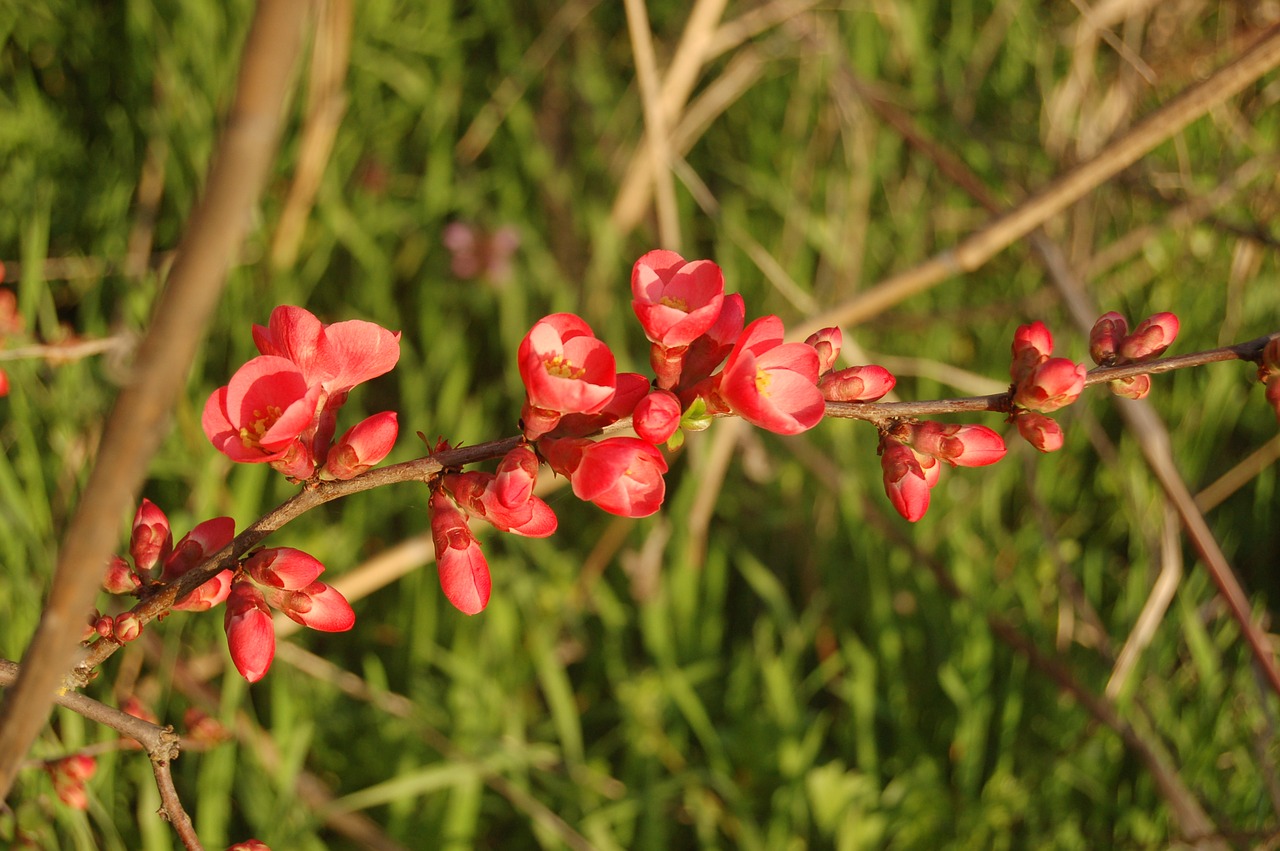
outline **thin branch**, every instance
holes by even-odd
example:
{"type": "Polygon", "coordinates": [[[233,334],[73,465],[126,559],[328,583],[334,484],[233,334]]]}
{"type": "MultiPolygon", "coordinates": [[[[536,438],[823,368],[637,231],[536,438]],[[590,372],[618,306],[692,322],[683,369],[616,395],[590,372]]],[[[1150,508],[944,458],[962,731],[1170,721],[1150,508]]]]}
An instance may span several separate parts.
{"type": "MultiPolygon", "coordinates": [[[[166,614],[175,604],[224,569],[236,569],[239,559],[279,528],[316,507],[353,494],[400,482],[429,483],[444,471],[500,458],[524,441],[519,435],[470,446],[450,449],[421,458],[372,470],[346,481],[304,483],[303,489],[252,524],[220,551],[131,610],[144,625],[166,614]]],[[[897,420],[944,414],[986,411],[1008,414],[1012,409],[1012,393],[1008,392],[968,398],[904,402],[853,403],[826,402],[826,417],[864,420],[883,430],[897,420]]],[[[1231,346],[1132,365],[1094,368],[1085,383],[1092,386],[1117,378],[1160,373],[1228,360],[1257,360],[1269,339],[1280,336],[1280,332],[1231,346]]],[[[93,671],[122,646],[115,638],[98,638],[65,684],[73,688],[84,687],[93,676],[93,671]]],[[[602,437],[630,430],[630,418],[625,418],[601,430],[602,437]]]]}
{"type": "MultiPolygon", "coordinates": [[[[173,825],[187,849],[198,851],[202,848],[191,820],[183,807],[172,780],[170,763],[180,755],[180,740],[172,726],[160,726],[129,714],[74,691],[59,693],[54,702],[90,720],[108,727],[139,743],[148,755],[161,797],[163,817],[173,825]]],[[[0,687],[10,687],[19,680],[20,667],[12,661],[0,659],[0,687]]]]}

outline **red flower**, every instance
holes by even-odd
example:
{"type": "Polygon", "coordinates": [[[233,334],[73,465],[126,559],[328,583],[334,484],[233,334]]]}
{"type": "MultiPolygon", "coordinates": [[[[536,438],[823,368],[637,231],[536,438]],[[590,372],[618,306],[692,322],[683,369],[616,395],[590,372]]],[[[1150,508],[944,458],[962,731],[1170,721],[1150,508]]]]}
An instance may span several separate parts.
{"type": "Polygon", "coordinates": [[[605,408],[616,392],[616,368],[613,354],[605,343],[595,338],[589,326],[574,314],[553,314],[536,323],[521,343],[518,352],[519,370],[528,394],[523,415],[526,433],[531,440],[554,427],[561,414],[573,413],[594,414],[605,408]]]}
{"type": "Polygon", "coordinates": [[[719,316],[724,299],[724,277],[719,266],[710,260],[686,261],[678,253],[656,249],[645,254],[634,264],[631,277],[632,305],[648,339],[653,343],[668,349],[687,346],[711,328],[719,316]]]}
{"type": "Polygon", "coordinates": [[[1120,345],[1128,332],[1127,319],[1121,314],[1111,311],[1100,317],[1095,323],[1090,333],[1090,356],[1097,365],[1109,365],[1115,362],[1120,345]]]}
{"type": "Polygon", "coordinates": [[[742,333],[745,320],[745,305],[741,294],[734,293],[725,296],[721,310],[715,322],[707,332],[691,343],[684,357],[679,388],[682,401],[687,406],[692,400],[685,391],[709,376],[727,357],[742,333]]]}
{"type": "Polygon", "coordinates": [[[581,499],[592,502],[607,512],[626,517],[645,517],[657,512],[665,496],[664,474],[668,468],[661,452],[651,444],[638,438],[614,437],[595,442],[582,439],[544,439],[539,446],[552,469],[569,478],[574,492],[581,499]]]}
{"type": "Polygon", "coordinates": [[[922,518],[927,511],[930,500],[930,485],[926,479],[926,474],[913,450],[909,447],[890,438],[884,438],[881,442],[881,461],[885,491],[896,511],[908,521],[915,522],[922,518]]]}
{"type": "Polygon", "coordinates": [[[351,428],[338,439],[328,453],[320,475],[322,479],[350,479],[366,471],[386,457],[393,447],[398,434],[398,415],[393,412],[383,412],[367,418],[351,428]]]}
{"type": "Polygon", "coordinates": [[[281,547],[259,549],[243,562],[243,570],[258,584],[269,588],[289,590],[298,590],[310,586],[325,569],[322,563],[305,552],[292,548],[281,547]]]}
{"type": "Polygon", "coordinates": [[[445,475],[442,484],[461,509],[471,515],[484,519],[500,530],[528,537],[546,537],[554,533],[558,522],[555,514],[544,501],[530,493],[525,502],[509,506],[502,503],[498,496],[497,477],[493,474],[475,471],[445,475]]]}
{"type": "Polygon", "coordinates": [[[279,306],[273,310],[267,328],[256,324],[253,328],[254,340],[261,354],[278,356],[292,361],[301,372],[308,386],[320,386],[327,397],[343,396],[356,385],[389,372],[398,361],[400,333],[390,331],[374,323],[358,320],[324,324],[306,309],[292,306],[279,306]]]}
{"type": "Polygon", "coordinates": [[[466,516],[443,490],[436,489],[430,498],[430,522],[440,581],[445,596],[458,610],[470,615],[478,613],[486,607],[491,593],[491,579],[486,559],[468,525],[466,516]]]}
{"type": "Polygon", "coordinates": [[[242,676],[251,683],[260,680],[268,670],[274,657],[275,639],[270,610],[261,591],[246,579],[239,579],[233,584],[226,602],[224,626],[233,663],[242,676]]]}
{"type": "Polygon", "coordinates": [[[527,445],[522,444],[509,451],[499,463],[496,474],[494,492],[500,504],[508,508],[514,508],[525,505],[532,497],[541,463],[532,448],[527,445]]]}
{"type": "Polygon", "coordinates": [[[822,394],[817,387],[819,359],[813,347],[801,343],[783,344],[783,325],[778,317],[770,315],[756,320],[746,328],[731,352],[720,376],[719,393],[732,410],[753,424],[780,434],[795,434],[813,427],[822,418],[825,408],[822,394]]]}
{"type": "Polygon", "coordinates": [[[303,372],[291,361],[281,357],[268,355],[252,359],[236,372],[227,386],[216,390],[207,401],[202,418],[203,429],[216,448],[234,461],[249,463],[271,462],[283,458],[304,431],[314,423],[322,391],[319,385],[309,386],[303,372]]]}
{"type": "MultiPolygon", "coordinates": [[[[219,517],[200,523],[181,539],[165,563],[161,579],[167,582],[174,580],[200,564],[207,558],[221,550],[234,539],[234,521],[228,517],[219,517]]],[[[174,605],[172,609],[188,611],[204,611],[224,601],[229,593],[234,571],[225,568],[174,605]]]]}

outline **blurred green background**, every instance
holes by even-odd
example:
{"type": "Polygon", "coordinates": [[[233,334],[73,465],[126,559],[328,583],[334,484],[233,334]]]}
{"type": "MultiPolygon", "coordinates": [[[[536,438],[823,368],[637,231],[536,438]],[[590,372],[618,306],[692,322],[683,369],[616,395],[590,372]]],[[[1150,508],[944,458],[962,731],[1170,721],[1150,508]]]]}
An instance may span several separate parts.
{"type": "MultiPolygon", "coordinates": [[[[549,495],[562,529],[547,541],[484,534],[495,587],[488,611],[468,619],[444,602],[425,545],[427,488],[409,483],[355,496],[307,515],[269,540],[317,555],[335,576],[375,575],[349,635],[295,634],[264,681],[250,688],[226,666],[220,614],[175,614],[109,661],[88,693],[114,705],[135,694],[170,724],[193,705],[223,720],[234,738],[175,763],[176,783],[209,849],[254,835],[276,848],[1164,848],[1180,839],[1177,817],[1137,754],[989,623],[1003,622],[1093,693],[1103,693],[1163,563],[1183,568],[1176,594],[1137,661],[1113,687],[1120,716],[1161,749],[1229,846],[1275,847],[1280,831],[1276,703],[1193,552],[1162,544],[1165,499],[1110,396],[1094,391],[1062,415],[1066,448],[1041,457],[994,416],[976,420],[1006,431],[1012,451],[994,468],[949,471],[920,524],[901,522],[883,496],[873,428],[840,420],[790,439],[718,422],[674,458],[665,511],[644,521],[614,519],[560,491],[549,495]]],[[[522,394],[513,356],[523,332],[548,311],[577,310],[617,351],[621,368],[644,369],[648,352],[628,305],[630,263],[660,240],[652,209],[614,206],[645,127],[623,4],[608,1],[416,3],[357,2],[342,86],[323,97],[301,70],[282,148],[247,242],[143,493],[166,510],[178,536],[208,516],[232,515],[239,530],[292,492],[280,475],[218,456],[199,429],[202,403],[254,351],[249,330],[279,304],[302,304],[327,321],[362,317],[403,331],[400,367],[353,394],[340,428],[375,410],[398,410],[403,436],[390,462],[423,454],[413,431],[471,444],[514,433],[522,394]],[[479,236],[515,228],[509,273],[456,274],[441,235],[455,221],[479,236]],[[324,166],[312,204],[290,193],[308,155],[324,166]],[[324,116],[341,121],[326,153],[324,116]]],[[[988,220],[982,208],[858,93],[869,85],[1012,205],[1241,50],[1272,21],[1252,2],[1108,3],[1093,28],[1075,4],[1024,1],[808,2],[730,3],[685,112],[675,198],[682,254],[716,259],[752,317],[775,312],[792,326],[959,241],[988,220]]],[[[7,345],[118,338],[125,349],[90,358],[6,361],[14,390],[0,404],[0,656],[18,660],[37,622],[62,530],[92,463],[101,427],[201,184],[232,92],[251,2],[0,0],[0,255],[28,326],[7,345]]],[[[1280,327],[1275,233],[1279,82],[1272,74],[1194,124],[1047,225],[1098,304],[1136,319],[1166,309],[1182,317],[1181,353],[1249,339],[1280,327]]],[[[898,375],[901,399],[928,399],[1002,390],[1014,327],[1039,318],[1055,330],[1059,354],[1085,361],[1088,345],[1033,252],[1018,243],[985,265],[844,332],[898,375]]],[[[1276,423],[1247,364],[1222,364],[1158,378],[1151,402],[1169,426],[1174,457],[1193,492],[1245,461],[1241,477],[1205,515],[1267,624],[1277,596],[1276,423]]],[[[59,709],[0,818],[0,841],[42,848],[176,848],[143,754],[113,748],[114,735],[59,709]],[[58,806],[37,761],[90,746],[102,752],[87,814],[58,806]]],[[[659,71],[672,60],[689,16],[689,3],[649,0],[659,71]]],[[[311,32],[321,60],[345,39],[311,32]]],[[[134,507],[121,507],[121,552],[134,507]]]]}

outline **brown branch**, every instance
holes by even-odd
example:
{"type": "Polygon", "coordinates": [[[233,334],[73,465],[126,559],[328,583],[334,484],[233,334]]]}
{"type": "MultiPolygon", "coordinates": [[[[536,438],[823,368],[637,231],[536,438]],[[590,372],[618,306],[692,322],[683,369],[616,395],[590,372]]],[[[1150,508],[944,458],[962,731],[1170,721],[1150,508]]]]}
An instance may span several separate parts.
{"type": "MultiPolygon", "coordinates": [[[[186,848],[197,851],[202,848],[190,818],[183,807],[172,780],[170,765],[180,754],[180,740],[172,726],[160,726],[129,714],[74,691],[59,693],[54,702],[90,720],[108,727],[139,743],[148,755],[162,800],[162,816],[174,826],[186,848]]],[[[0,659],[0,687],[10,687],[19,680],[20,667],[12,661],[0,659]]]]}
{"type": "Polygon", "coordinates": [[[121,391],[108,421],[90,478],[64,537],[46,607],[24,657],[18,680],[0,707],[0,800],[7,797],[20,763],[48,718],[59,684],[81,650],[78,641],[80,626],[92,606],[106,562],[116,545],[122,506],[134,504],[150,459],[160,441],[171,406],[184,385],[194,353],[218,299],[231,262],[241,244],[275,150],[295,58],[299,50],[308,4],[305,0],[261,0],[249,32],[234,102],[210,170],[206,194],[192,213],[167,284],[159,300],[151,327],[139,349],[131,382],[121,391]]]}

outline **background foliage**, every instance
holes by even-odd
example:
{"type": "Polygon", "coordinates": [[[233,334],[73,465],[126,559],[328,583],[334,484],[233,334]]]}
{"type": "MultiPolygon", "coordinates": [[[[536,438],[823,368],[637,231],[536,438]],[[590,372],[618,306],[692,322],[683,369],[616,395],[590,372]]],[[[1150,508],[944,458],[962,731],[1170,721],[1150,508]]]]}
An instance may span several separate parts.
{"type": "MultiPolygon", "coordinates": [[[[225,664],[220,617],[176,614],[108,663],[89,693],[113,704],[137,693],[169,724],[193,704],[220,717],[237,738],[176,763],[177,783],[209,848],[254,834],[276,848],[429,847],[769,848],[1163,848],[1178,835],[1154,779],[1123,743],[988,626],[1000,616],[1100,693],[1162,566],[1182,555],[1161,542],[1165,499],[1110,399],[1096,392],[1060,417],[1069,433],[1064,451],[1044,458],[1019,442],[999,466],[950,474],[924,521],[910,527],[887,510],[871,428],[835,421],[791,439],[721,424],[692,440],[673,467],[666,510],[648,521],[617,520],[557,492],[561,532],[546,542],[487,536],[495,597],[484,615],[466,619],[443,601],[424,544],[427,488],[401,484],[326,506],[271,539],[317,555],[335,576],[364,569],[379,587],[358,600],[352,634],[295,636],[264,682],[249,689],[225,664]],[[953,578],[965,597],[949,596],[932,566],[953,578]]],[[[644,128],[622,4],[478,1],[458,4],[366,0],[356,6],[343,118],[293,261],[274,253],[313,103],[301,78],[290,131],[254,228],[145,490],[183,533],[201,519],[227,513],[240,529],[291,492],[280,476],[217,456],[198,427],[203,400],[254,352],[248,328],[281,303],[302,304],[329,321],[361,317],[404,331],[399,369],[358,392],[353,409],[399,410],[404,436],[391,462],[422,454],[412,431],[472,443],[514,433],[521,395],[513,354],[523,332],[545,312],[578,310],[635,370],[647,355],[627,302],[630,262],[658,241],[653,219],[620,224],[614,199],[644,128]],[[520,232],[510,282],[457,277],[440,235],[450,221],[520,232]]],[[[684,255],[715,258],[754,316],[776,311],[790,325],[930,256],[982,225],[988,215],[923,152],[849,90],[849,77],[873,85],[1011,205],[1245,46],[1270,21],[1250,3],[1115,4],[1103,39],[1070,3],[796,3],[790,19],[728,46],[709,63],[694,94],[725,93],[724,108],[697,127],[676,187],[684,255]]],[[[143,326],[205,172],[252,7],[250,2],[0,3],[0,256],[36,339],[134,337],[143,326]]],[[[1184,321],[1177,352],[1208,348],[1276,330],[1280,307],[1275,254],[1277,83],[1272,77],[1212,112],[1049,225],[1097,302],[1132,318],[1171,309],[1184,321]]],[[[1276,696],[1266,697],[1235,627],[1193,556],[1187,558],[1176,597],[1117,698],[1123,715],[1171,751],[1180,775],[1232,843],[1274,845],[1278,818],[1276,696]]],[[[8,362],[14,390],[0,405],[0,655],[16,660],[35,626],[58,544],[128,356],[8,362]]],[[[980,270],[916,297],[845,334],[899,376],[903,399],[965,395],[1002,389],[1013,328],[1038,317],[1057,331],[1059,353],[1085,360],[1087,347],[1032,252],[1017,244],[980,270]]],[[[1275,422],[1246,366],[1226,364],[1158,378],[1152,401],[1170,428],[1175,459],[1194,491],[1251,456],[1242,481],[1205,515],[1265,619],[1277,595],[1275,422]]],[[[34,763],[0,819],[0,839],[21,827],[47,848],[172,848],[144,756],[106,750],[86,815],[58,808],[34,763]]],[[[61,710],[34,756],[52,757],[114,737],[61,710]]],[[[678,44],[688,3],[648,3],[661,66],[678,44]]],[[[725,20],[743,20],[752,7],[733,3],[725,20]]]]}

